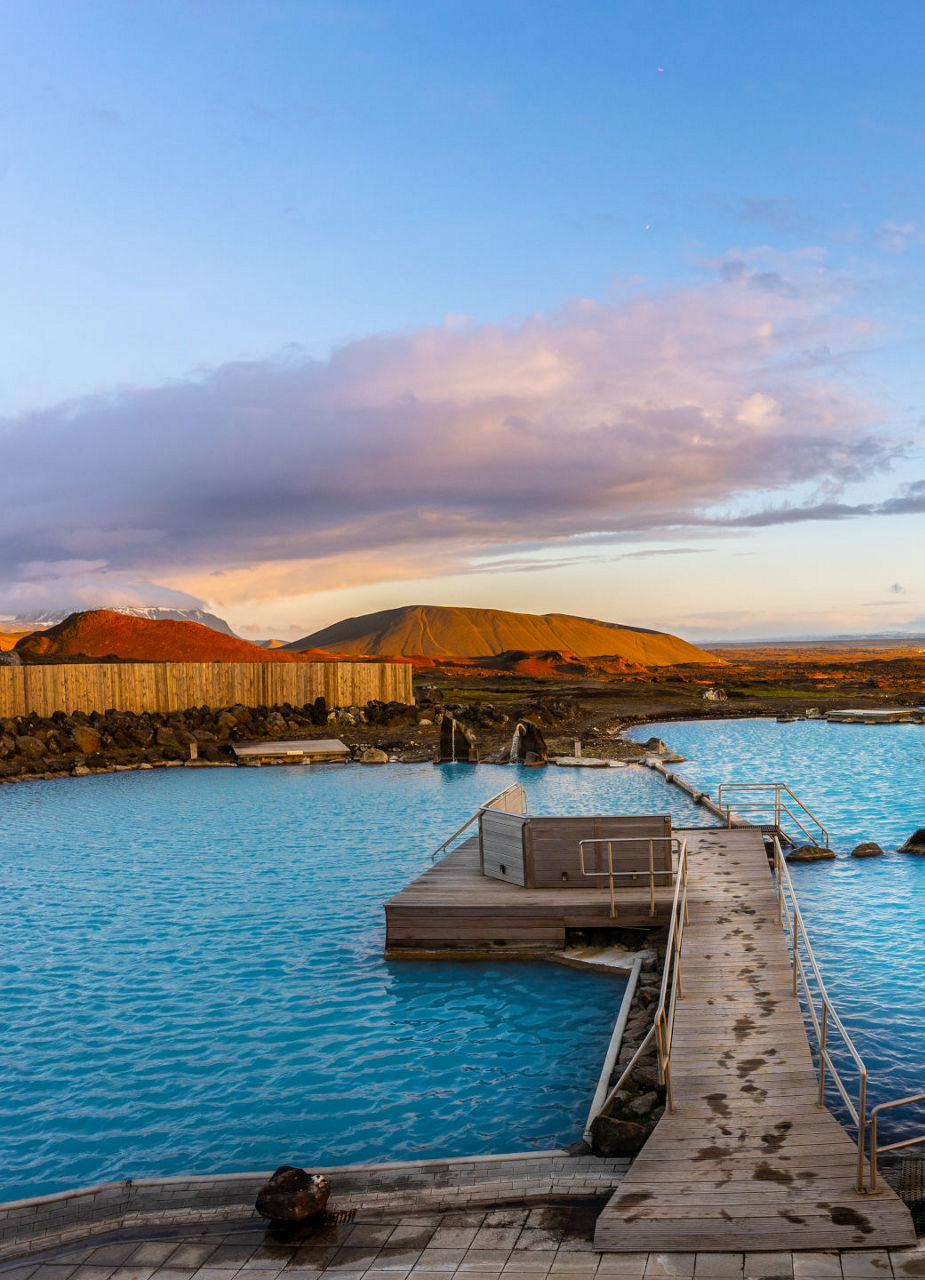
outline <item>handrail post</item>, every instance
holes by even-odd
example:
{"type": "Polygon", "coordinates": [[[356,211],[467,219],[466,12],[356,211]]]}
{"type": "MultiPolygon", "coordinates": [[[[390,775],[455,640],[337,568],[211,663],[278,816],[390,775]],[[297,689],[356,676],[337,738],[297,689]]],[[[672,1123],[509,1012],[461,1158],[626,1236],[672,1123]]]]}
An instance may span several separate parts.
{"type": "Polygon", "coordinates": [[[824,1104],[825,1072],[825,1057],[827,1041],[828,1009],[828,1003],[823,999],[822,1006],[822,1014],[820,1038],[820,1059],[819,1080],[818,1101],[820,1106],[824,1104]]]}
{"type": "MultiPolygon", "coordinates": [[[[858,1142],[857,1189],[860,1194],[864,1189],[864,1161],[865,1131],[867,1126],[866,1105],[867,1079],[866,1067],[860,1071],[860,1077],[858,1111],[858,1142]]],[[[874,1191],[876,1188],[876,1175],[874,1171],[874,1191]]],[[[876,1114],[872,1119],[876,1122],[876,1114]]]]}
{"type": "Polygon", "coordinates": [[[649,843],[649,859],[650,881],[650,917],[654,918],[656,913],[654,875],[654,840],[650,836],[649,843]]]}
{"type": "Polygon", "coordinates": [[[870,1191],[875,1194],[878,1190],[878,1119],[876,1107],[874,1108],[870,1121],[870,1191]]]}
{"type": "Polygon", "coordinates": [[[611,917],[616,919],[615,889],[614,884],[614,876],[612,858],[612,841],[608,841],[608,857],[609,879],[611,906],[611,917]]]}
{"type": "Polygon", "coordinates": [[[799,961],[798,956],[799,934],[799,917],[795,910],[791,929],[793,956],[792,954],[793,966],[793,981],[792,992],[795,997],[798,995],[798,979],[799,961]]]}

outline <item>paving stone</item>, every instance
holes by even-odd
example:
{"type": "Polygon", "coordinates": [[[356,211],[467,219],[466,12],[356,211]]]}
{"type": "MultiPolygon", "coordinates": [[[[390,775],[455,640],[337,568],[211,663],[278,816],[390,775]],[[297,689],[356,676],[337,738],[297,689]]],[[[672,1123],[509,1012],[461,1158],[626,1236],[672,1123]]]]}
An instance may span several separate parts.
{"type": "Polygon", "coordinates": [[[698,1252],[696,1255],[694,1275],[696,1280],[739,1280],[743,1275],[744,1257],[743,1253],[730,1253],[698,1252]]]}
{"type": "Polygon", "coordinates": [[[744,1280],[793,1280],[793,1269],[792,1252],[767,1252],[746,1253],[744,1259],[744,1280]]]}
{"type": "Polygon", "coordinates": [[[520,1233],[515,1246],[515,1251],[540,1252],[554,1252],[558,1250],[562,1235],[536,1227],[526,1226],[520,1233]]]}
{"type": "Polygon", "coordinates": [[[466,1226],[452,1226],[444,1224],[437,1228],[432,1237],[428,1247],[439,1249],[466,1249],[471,1246],[479,1227],[478,1225],[466,1226]]]}
{"type": "Polygon", "coordinates": [[[344,1243],[351,1246],[383,1246],[394,1229],[394,1224],[375,1224],[363,1222],[357,1222],[345,1236],[344,1243]]]}
{"type": "Polygon", "coordinates": [[[649,1253],[633,1253],[606,1254],[601,1257],[597,1275],[601,1277],[643,1277],[649,1253]]]}
{"type": "Polygon", "coordinates": [[[521,1224],[513,1226],[501,1227],[483,1226],[479,1228],[471,1244],[471,1249],[482,1250],[509,1251],[513,1249],[521,1232],[521,1224]]]}
{"type": "Polygon", "coordinates": [[[510,1250],[500,1249],[481,1249],[470,1248],[458,1269],[463,1272],[467,1272],[475,1270],[488,1270],[497,1269],[500,1273],[510,1256],[510,1250]]]}
{"type": "Polygon", "coordinates": [[[499,1208],[486,1213],[483,1226],[487,1228],[497,1228],[522,1227],[526,1221],[529,1210],[525,1208],[499,1208]]]}
{"type": "Polygon", "coordinates": [[[796,1280],[842,1280],[841,1258],[836,1251],[806,1251],[793,1253],[793,1273],[796,1280]]]}
{"type": "Polygon", "coordinates": [[[881,1280],[885,1277],[892,1277],[893,1273],[889,1253],[885,1250],[853,1250],[841,1252],[842,1273],[846,1280],[864,1280],[869,1277],[881,1280]]]}
{"type": "Polygon", "coordinates": [[[645,1274],[646,1278],[657,1276],[664,1276],[686,1278],[693,1277],[696,1254],[692,1253],[679,1253],[666,1252],[662,1253],[649,1253],[645,1274]]]}

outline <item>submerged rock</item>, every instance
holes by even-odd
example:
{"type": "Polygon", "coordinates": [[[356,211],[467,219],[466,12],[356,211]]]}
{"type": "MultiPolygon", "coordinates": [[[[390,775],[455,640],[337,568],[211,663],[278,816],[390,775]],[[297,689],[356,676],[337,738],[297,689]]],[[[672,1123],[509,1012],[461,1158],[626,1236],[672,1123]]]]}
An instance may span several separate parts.
{"type": "Polygon", "coordinates": [[[851,850],[851,856],[855,858],[865,858],[883,856],[884,852],[882,848],[875,842],[863,842],[851,850]]]}
{"type": "Polygon", "coordinates": [[[323,1212],[330,1194],[330,1184],[323,1175],[310,1174],[306,1170],[290,1166],[281,1166],[259,1190],[255,1202],[256,1211],[262,1216],[278,1222],[299,1222],[323,1212]]]}
{"type": "Polygon", "coordinates": [[[824,860],[833,860],[837,855],[830,849],[814,845],[805,845],[797,848],[786,855],[786,861],[796,863],[806,863],[824,860]]]}

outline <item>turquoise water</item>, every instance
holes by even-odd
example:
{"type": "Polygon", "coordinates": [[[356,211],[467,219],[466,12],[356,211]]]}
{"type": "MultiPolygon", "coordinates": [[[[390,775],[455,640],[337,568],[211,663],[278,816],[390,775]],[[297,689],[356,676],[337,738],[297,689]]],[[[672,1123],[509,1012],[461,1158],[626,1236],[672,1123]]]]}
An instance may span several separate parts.
{"type": "MultiPolygon", "coordinates": [[[[688,760],[672,768],[713,795],[720,781],[778,780],[787,782],[829,829],[837,860],[809,865],[791,864],[791,874],[826,985],[869,1070],[871,1095],[878,1103],[925,1090],[925,858],[895,852],[912,831],[925,825],[925,726],[909,724],[864,726],[808,721],[779,724],[771,720],[730,720],[710,722],[668,722],[637,727],[628,736],[643,741],[655,733],[688,760]],[[883,858],[856,860],[847,855],[862,840],[876,840],[887,852],[883,858]]],[[[912,1111],[888,1114],[883,1122],[888,1132],[911,1137],[912,1111]]],[[[925,1132],[925,1108],[918,1112],[917,1128],[925,1132]]]]}
{"type": "MultiPolygon", "coordinates": [[[[0,788],[0,971],[4,1000],[0,1055],[0,1200],[122,1177],[269,1169],[282,1162],[304,1165],[546,1148],[576,1139],[584,1121],[622,994],[623,980],[539,962],[385,962],[383,902],[430,864],[430,852],[483,801],[519,775],[513,769],[397,765],[379,769],[331,767],[124,773],[0,788]]],[[[531,812],[674,812],[678,821],[704,820],[702,813],[644,769],[596,771],[525,770],[531,812]]]]}

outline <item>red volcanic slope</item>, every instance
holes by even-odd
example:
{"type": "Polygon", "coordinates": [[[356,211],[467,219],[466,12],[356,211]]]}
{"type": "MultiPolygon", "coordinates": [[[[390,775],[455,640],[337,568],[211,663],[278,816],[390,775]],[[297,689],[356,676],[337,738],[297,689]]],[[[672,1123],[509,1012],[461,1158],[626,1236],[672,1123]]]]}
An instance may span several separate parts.
{"type": "Polygon", "coordinates": [[[298,662],[336,659],[332,654],[313,650],[299,654],[270,650],[190,621],[154,620],[126,615],[109,610],[101,609],[70,615],[54,627],[28,635],[17,643],[16,650],[22,654],[46,657],[64,657],[115,658],[139,661],[205,662],[298,662]]]}

